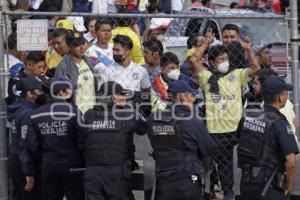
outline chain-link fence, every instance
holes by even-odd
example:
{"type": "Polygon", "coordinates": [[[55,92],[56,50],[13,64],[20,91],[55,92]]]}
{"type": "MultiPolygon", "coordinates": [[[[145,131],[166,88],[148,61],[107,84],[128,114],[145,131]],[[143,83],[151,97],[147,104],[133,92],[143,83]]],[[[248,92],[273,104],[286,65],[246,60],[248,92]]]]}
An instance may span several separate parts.
{"type": "MultiPolygon", "coordinates": [[[[197,91],[199,116],[204,119],[209,132],[217,144],[217,151],[214,157],[215,166],[211,176],[211,190],[216,184],[227,194],[233,190],[233,147],[237,142],[236,136],[239,123],[243,115],[245,108],[253,103],[259,104],[260,93],[256,90],[254,77],[259,67],[271,68],[279,75],[285,77],[289,76],[290,70],[288,61],[289,47],[289,28],[284,16],[279,16],[268,13],[258,13],[247,10],[217,10],[213,12],[203,8],[197,9],[193,8],[179,15],[164,16],[124,14],[92,15],[88,14],[48,13],[19,13],[11,12],[3,13],[4,42],[5,51],[0,52],[4,60],[5,87],[1,87],[7,92],[6,104],[13,102],[18,95],[18,88],[16,84],[18,78],[31,74],[40,77],[47,87],[50,95],[49,79],[56,76],[66,76],[80,86],[73,96],[73,100],[83,114],[100,101],[106,102],[111,100],[97,94],[103,83],[109,81],[115,81],[123,87],[122,94],[130,100],[144,117],[150,116],[158,110],[166,109],[167,105],[172,102],[168,90],[169,84],[178,79],[186,81],[193,88],[197,91]]],[[[136,159],[141,166],[144,174],[143,190],[151,190],[154,176],[154,164],[149,154],[151,147],[148,138],[135,138],[136,144],[136,159]]]]}

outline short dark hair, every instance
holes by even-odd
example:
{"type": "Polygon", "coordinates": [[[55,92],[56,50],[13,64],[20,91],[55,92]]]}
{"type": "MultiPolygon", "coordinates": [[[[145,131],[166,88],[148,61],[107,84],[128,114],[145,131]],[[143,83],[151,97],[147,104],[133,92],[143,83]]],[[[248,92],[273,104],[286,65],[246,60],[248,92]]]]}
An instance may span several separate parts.
{"type": "Polygon", "coordinates": [[[68,31],[62,28],[58,28],[54,29],[54,30],[52,34],[52,38],[57,38],[63,36],[66,40],[66,36],[68,33],[68,31]]]}
{"type": "Polygon", "coordinates": [[[233,30],[237,32],[239,35],[240,33],[240,31],[238,26],[234,24],[228,24],[224,25],[224,27],[222,29],[222,33],[226,30],[233,30]]]}
{"type": "Polygon", "coordinates": [[[95,30],[96,32],[100,29],[101,25],[108,25],[112,26],[111,22],[109,20],[105,19],[99,19],[101,20],[97,20],[95,26],[95,30]]]}
{"type": "Polygon", "coordinates": [[[132,41],[128,36],[124,35],[117,34],[113,39],[113,43],[117,43],[122,45],[121,46],[130,50],[133,48],[133,43],[132,41]]]}
{"type": "Polygon", "coordinates": [[[179,65],[179,60],[176,54],[175,54],[171,52],[167,52],[163,54],[160,59],[160,66],[163,67],[164,67],[169,64],[173,63],[177,65],[179,65]]]}
{"type": "Polygon", "coordinates": [[[259,70],[255,73],[255,76],[259,77],[258,78],[258,80],[262,85],[264,81],[272,76],[279,76],[277,75],[279,74],[272,69],[268,68],[264,68],[259,70]]]}
{"type": "Polygon", "coordinates": [[[158,52],[161,57],[163,54],[163,46],[160,40],[159,40],[155,38],[150,38],[149,40],[144,42],[143,44],[144,48],[146,48],[153,52],[158,52]]]}
{"type": "Polygon", "coordinates": [[[40,51],[30,51],[27,56],[26,58],[26,62],[31,61],[35,63],[42,62],[40,61],[45,61],[45,57],[43,53],[40,51]]]}
{"type": "Polygon", "coordinates": [[[200,34],[191,34],[188,39],[187,41],[187,45],[188,49],[190,49],[194,46],[197,46],[198,42],[198,41],[197,37],[202,35],[200,34]]]}
{"type": "Polygon", "coordinates": [[[209,61],[214,60],[220,55],[224,53],[228,53],[226,47],[223,45],[214,45],[216,46],[212,46],[208,51],[208,59],[209,61]]]}

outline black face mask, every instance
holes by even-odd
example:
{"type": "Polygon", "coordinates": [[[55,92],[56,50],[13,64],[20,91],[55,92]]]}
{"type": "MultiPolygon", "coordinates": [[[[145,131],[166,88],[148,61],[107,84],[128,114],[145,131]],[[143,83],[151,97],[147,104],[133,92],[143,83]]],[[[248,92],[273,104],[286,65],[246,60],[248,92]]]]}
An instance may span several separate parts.
{"type": "Polygon", "coordinates": [[[39,105],[43,105],[47,102],[48,98],[48,95],[44,93],[40,95],[39,95],[35,101],[35,103],[39,105]]]}
{"type": "Polygon", "coordinates": [[[125,59],[124,60],[123,55],[113,55],[113,58],[116,63],[121,64],[123,63],[125,59]]]}

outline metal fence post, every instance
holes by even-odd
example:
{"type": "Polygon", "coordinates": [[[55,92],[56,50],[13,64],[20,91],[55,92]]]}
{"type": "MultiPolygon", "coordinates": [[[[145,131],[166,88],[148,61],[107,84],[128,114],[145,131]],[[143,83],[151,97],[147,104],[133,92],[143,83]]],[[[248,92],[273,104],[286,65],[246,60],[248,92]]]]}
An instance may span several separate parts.
{"type": "Polygon", "coordinates": [[[8,188],[7,167],[7,141],[6,124],[5,105],[4,101],[5,95],[5,77],[4,56],[4,48],[3,41],[4,43],[3,26],[4,26],[3,19],[2,11],[0,14],[0,93],[1,97],[0,104],[0,200],[7,200],[8,198],[8,188]]]}
{"type": "Polygon", "coordinates": [[[290,13],[291,11],[290,22],[291,42],[291,56],[292,76],[292,82],[294,87],[293,90],[293,99],[296,117],[297,125],[296,129],[298,138],[299,138],[300,134],[299,127],[300,112],[299,107],[299,79],[298,56],[298,50],[299,52],[298,45],[298,20],[297,1],[295,0],[290,0],[290,13]]]}

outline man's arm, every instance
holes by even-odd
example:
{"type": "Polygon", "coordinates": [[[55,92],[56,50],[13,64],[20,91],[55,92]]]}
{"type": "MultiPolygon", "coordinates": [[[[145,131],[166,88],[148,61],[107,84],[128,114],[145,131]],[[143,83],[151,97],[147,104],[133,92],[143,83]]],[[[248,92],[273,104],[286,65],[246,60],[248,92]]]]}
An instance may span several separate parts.
{"type": "Polygon", "coordinates": [[[293,183],[294,185],[294,180],[296,176],[296,170],[297,172],[296,163],[296,155],[294,153],[290,153],[292,154],[289,154],[285,156],[286,160],[287,177],[287,181],[286,194],[288,194],[292,189],[293,183]]]}
{"type": "Polygon", "coordinates": [[[214,40],[214,35],[211,29],[209,29],[207,33],[203,43],[202,43],[200,47],[197,48],[195,53],[190,57],[189,56],[188,60],[191,65],[191,68],[190,68],[193,73],[198,73],[202,71],[203,69],[203,63],[202,59],[205,51],[214,40]]]}
{"type": "Polygon", "coordinates": [[[252,50],[251,43],[250,39],[246,38],[245,39],[240,41],[240,42],[242,46],[245,50],[246,55],[248,59],[249,59],[251,64],[250,67],[248,71],[249,76],[253,77],[257,71],[261,68],[256,56],[255,55],[254,51],[252,50]]]}

